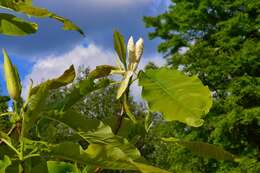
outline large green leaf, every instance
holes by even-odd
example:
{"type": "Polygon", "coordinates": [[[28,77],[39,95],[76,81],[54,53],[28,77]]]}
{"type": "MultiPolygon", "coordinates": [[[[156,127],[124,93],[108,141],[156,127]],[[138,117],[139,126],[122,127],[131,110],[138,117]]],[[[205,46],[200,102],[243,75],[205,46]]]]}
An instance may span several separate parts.
{"type": "Polygon", "coordinates": [[[164,138],[161,140],[168,142],[172,142],[183,146],[187,148],[193,152],[194,153],[203,157],[216,159],[219,160],[224,160],[235,161],[235,155],[215,145],[201,142],[195,142],[185,141],[171,137],[172,138],[164,138]]]}
{"type": "Polygon", "coordinates": [[[140,156],[140,154],[138,150],[133,146],[125,139],[118,136],[114,135],[111,128],[100,121],[93,119],[87,118],[83,115],[80,114],[73,111],[67,111],[65,112],[53,112],[45,113],[45,117],[55,121],[57,121],[68,127],[72,129],[80,136],[88,142],[94,144],[110,145],[113,146],[121,148],[121,149],[131,151],[131,158],[135,157],[135,158],[140,156]]]}
{"type": "Polygon", "coordinates": [[[127,150],[122,150],[119,148],[108,145],[94,144],[90,144],[87,150],[85,152],[78,144],[74,143],[64,143],[60,144],[54,145],[50,148],[50,155],[54,156],[57,160],[57,157],[66,161],[75,162],[82,164],[90,165],[102,168],[102,169],[123,170],[138,170],[144,173],[168,173],[170,172],[139,162],[140,161],[135,161],[130,157],[127,156],[127,150]]]}
{"type": "Polygon", "coordinates": [[[76,162],[81,164],[92,165],[97,167],[101,167],[105,169],[115,169],[120,170],[118,169],[129,170],[136,170],[136,167],[132,165],[128,162],[124,160],[116,160],[111,157],[108,160],[105,156],[109,155],[108,150],[104,150],[103,144],[102,146],[101,144],[99,148],[91,148],[95,150],[91,150],[84,151],[79,144],[68,142],[64,143],[63,143],[51,146],[49,154],[57,159],[57,158],[61,159],[65,161],[76,162]],[[102,153],[98,152],[102,150],[102,153]]]}
{"type": "Polygon", "coordinates": [[[209,111],[212,105],[211,93],[208,88],[208,87],[203,85],[201,81],[195,76],[188,77],[183,74],[179,71],[173,69],[163,68],[158,69],[150,69],[145,72],[140,72],[139,79],[139,85],[143,87],[142,92],[142,97],[148,101],[149,108],[153,111],[157,111],[161,112],[166,120],[169,121],[176,120],[187,124],[193,126],[197,127],[202,125],[204,121],[200,118],[204,115],[209,111]]]}
{"type": "MultiPolygon", "coordinates": [[[[82,153],[76,156],[74,161],[82,162],[85,158],[86,163],[95,165],[105,169],[130,170],[138,170],[142,171],[146,173],[153,173],[152,170],[156,170],[155,173],[159,173],[161,170],[152,166],[147,165],[137,162],[142,160],[139,151],[126,140],[118,136],[114,135],[110,127],[105,125],[97,120],[89,119],[85,118],[81,115],[71,111],[61,113],[57,114],[46,114],[46,116],[53,120],[58,121],[76,131],[77,134],[90,143],[85,153],[81,149],[77,149],[77,153],[82,153]],[[83,157],[81,161],[79,157],[83,157]],[[142,165],[139,168],[138,164],[142,165]]],[[[67,153],[65,158],[73,158],[74,155],[71,153],[67,153]]],[[[62,150],[64,155],[66,149],[65,148],[61,149],[56,149],[61,153],[62,150]]],[[[75,145],[73,144],[67,144],[62,146],[66,148],[66,145],[75,145]]],[[[165,173],[168,171],[164,171],[165,173]]]]}
{"type": "Polygon", "coordinates": [[[11,165],[11,160],[8,156],[4,156],[3,160],[0,160],[0,173],[5,173],[5,169],[9,166],[11,165]]]}
{"type": "Polygon", "coordinates": [[[1,13],[0,14],[0,34],[2,34],[12,36],[22,36],[34,33],[37,31],[38,27],[39,26],[35,23],[29,22],[15,16],[11,14],[1,13]]]}
{"type": "Polygon", "coordinates": [[[120,32],[116,31],[114,33],[114,49],[115,49],[120,60],[124,65],[126,68],[126,47],[125,43],[124,38],[120,32]]]}

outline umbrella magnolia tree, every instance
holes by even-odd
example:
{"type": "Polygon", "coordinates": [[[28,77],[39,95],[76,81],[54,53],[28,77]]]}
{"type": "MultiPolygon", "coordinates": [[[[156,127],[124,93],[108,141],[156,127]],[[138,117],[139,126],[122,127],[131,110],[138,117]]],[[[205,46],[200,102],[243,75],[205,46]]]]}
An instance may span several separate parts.
{"type": "MultiPolygon", "coordinates": [[[[137,70],[144,47],[143,39],[139,39],[136,44],[131,36],[126,46],[123,36],[118,32],[114,32],[114,46],[118,56],[118,66],[99,65],[92,71],[61,99],[50,102],[53,91],[66,86],[73,82],[76,75],[72,65],[60,76],[35,86],[31,83],[26,100],[21,99],[22,88],[18,72],[5,50],[3,50],[4,64],[4,71],[8,92],[14,106],[13,111],[0,114],[10,127],[0,131],[0,173],[63,173],[67,172],[78,173],[97,173],[107,169],[112,170],[125,170],[138,171],[144,173],[167,173],[168,171],[149,165],[141,155],[139,150],[123,134],[119,133],[124,120],[132,124],[142,124],[147,134],[153,121],[149,117],[145,119],[145,123],[141,122],[134,112],[131,112],[129,100],[130,87],[133,82],[137,80],[142,88],[142,98],[147,101],[150,112],[160,112],[166,121],[178,121],[194,127],[203,125],[203,117],[209,110],[212,104],[211,91],[195,76],[187,76],[176,70],[165,68],[142,70],[137,70]],[[115,122],[111,123],[91,118],[73,109],[73,105],[85,97],[111,85],[118,85],[117,98],[121,104],[120,114],[115,115],[115,122]],[[43,124],[51,121],[59,124],[66,128],[68,133],[65,140],[54,143],[46,139],[47,129],[43,129],[43,124]],[[120,75],[123,80],[113,81],[112,75],[120,75]]],[[[1,0],[0,7],[32,16],[54,18],[64,23],[64,30],[75,30],[83,34],[81,30],[70,21],[44,9],[33,6],[31,0],[1,0]]],[[[225,160],[238,161],[236,156],[213,145],[199,142],[185,141],[175,138],[161,138],[162,142],[169,142],[181,145],[202,156],[225,160]]],[[[27,35],[37,31],[37,24],[26,21],[8,13],[0,13],[0,33],[7,35],[18,36],[27,35]]]]}

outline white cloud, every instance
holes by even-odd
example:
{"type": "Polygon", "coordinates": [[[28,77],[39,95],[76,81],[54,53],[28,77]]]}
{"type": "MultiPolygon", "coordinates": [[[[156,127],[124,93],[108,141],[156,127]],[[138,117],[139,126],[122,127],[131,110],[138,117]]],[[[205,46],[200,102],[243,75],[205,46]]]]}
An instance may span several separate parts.
{"type": "Polygon", "coordinates": [[[115,54],[109,51],[102,48],[98,47],[94,44],[91,44],[86,47],[82,46],[77,46],[72,50],[71,51],[58,56],[52,55],[42,58],[36,58],[35,57],[36,61],[33,66],[32,69],[31,73],[26,76],[23,81],[24,89],[23,96],[25,96],[27,91],[28,91],[28,87],[30,79],[32,79],[34,83],[34,85],[39,84],[39,83],[48,79],[56,77],[63,73],[72,63],[74,65],[76,69],[81,65],[86,65],[84,66],[89,67],[92,69],[99,65],[105,64],[109,64],[111,65],[115,64],[115,54]]]}
{"type": "MultiPolygon", "coordinates": [[[[48,79],[56,77],[63,73],[65,69],[67,69],[72,63],[76,69],[81,65],[83,65],[92,69],[99,65],[105,65],[103,64],[112,65],[116,65],[116,54],[109,50],[104,49],[94,44],[91,44],[86,47],[81,45],[77,46],[71,51],[58,56],[52,55],[42,58],[34,58],[36,59],[32,69],[31,73],[26,76],[23,81],[24,88],[23,97],[25,97],[28,90],[30,78],[34,81],[34,85],[39,84],[39,83],[48,79]]],[[[164,65],[165,61],[164,59],[157,55],[156,55],[151,58],[142,58],[140,63],[139,68],[143,68],[150,61],[154,62],[158,66],[164,65]]],[[[132,88],[132,93],[136,100],[140,102],[140,93],[141,91],[136,82],[132,88]]]]}

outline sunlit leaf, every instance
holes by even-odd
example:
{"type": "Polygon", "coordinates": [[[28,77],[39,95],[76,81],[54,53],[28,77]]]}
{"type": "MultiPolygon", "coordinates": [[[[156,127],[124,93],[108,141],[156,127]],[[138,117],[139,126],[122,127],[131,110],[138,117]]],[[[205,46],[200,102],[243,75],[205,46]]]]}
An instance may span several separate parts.
{"type": "Polygon", "coordinates": [[[0,14],[0,34],[2,34],[12,36],[24,36],[30,34],[32,34],[36,32],[38,28],[38,25],[35,23],[26,21],[11,14],[1,13],[0,14]]]}
{"type": "Polygon", "coordinates": [[[124,65],[126,68],[126,47],[125,43],[124,38],[120,32],[116,31],[114,33],[114,49],[115,49],[120,60],[124,65]]]}
{"type": "Polygon", "coordinates": [[[172,142],[183,146],[187,148],[196,154],[206,158],[211,158],[219,160],[225,160],[234,161],[236,156],[227,151],[215,145],[201,142],[195,142],[185,141],[175,138],[162,138],[163,141],[168,142],[172,142]]]}
{"type": "MultiPolygon", "coordinates": [[[[28,0],[29,1],[18,1],[2,0],[4,1],[0,2],[0,8],[2,8],[12,10],[18,12],[23,13],[29,16],[44,18],[51,18],[60,21],[62,24],[63,22],[63,29],[66,30],[74,30],[78,32],[82,35],[84,35],[84,32],[76,25],[69,20],[54,13],[49,11],[48,9],[37,7],[32,5],[32,2],[28,0]]],[[[22,28],[24,29],[23,26],[22,28]]],[[[37,31],[37,28],[36,29],[37,31]]]]}
{"type": "Polygon", "coordinates": [[[59,87],[65,86],[73,81],[76,75],[75,72],[74,66],[72,65],[59,77],[54,79],[48,80],[45,82],[31,89],[33,90],[30,91],[30,95],[32,95],[34,94],[38,91],[41,86],[46,85],[46,90],[54,89],[61,88],[59,87]]]}
{"type": "Polygon", "coordinates": [[[212,105],[211,93],[208,88],[208,87],[203,85],[201,81],[195,76],[189,77],[174,69],[160,68],[162,69],[150,69],[145,72],[140,72],[139,79],[139,85],[143,87],[142,92],[142,97],[148,102],[149,108],[153,111],[158,111],[162,113],[165,120],[170,121],[176,120],[187,124],[193,126],[197,127],[202,125],[204,121],[200,118],[204,115],[209,111],[212,105]]]}
{"type": "Polygon", "coordinates": [[[16,68],[12,63],[10,58],[5,50],[6,49],[3,49],[4,61],[4,71],[6,82],[7,89],[10,96],[13,100],[18,101],[20,97],[21,91],[22,89],[19,75],[16,68]]]}

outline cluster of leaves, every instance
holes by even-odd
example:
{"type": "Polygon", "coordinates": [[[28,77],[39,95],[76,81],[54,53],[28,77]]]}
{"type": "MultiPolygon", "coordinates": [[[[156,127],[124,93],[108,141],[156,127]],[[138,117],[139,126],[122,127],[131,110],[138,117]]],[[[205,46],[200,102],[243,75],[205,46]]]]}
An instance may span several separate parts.
{"type": "MultiPolygon", "coordinates": [[[[123,36],[118,32],[114,32],[114,45],[119,58],[118,66],[99,66],[76,84],[53,101],[56,91],[71,84],[74,80],[76,75],[73,65],[57,78],[52,79],[30,88],[27,99],[23,101],[21,97],[22,88],[17,70],[4,50],[4,68],[8,92],[14,104],[14,112],[2,112],[0,116],[11,126],[0,130],[0,173],[47,173],[80,172],[84,173],[93,172],[97,173],[107,169],[112,170],[122,170],[139,171],[145,173],[167,173],[168,171],[149,165],[142,156],[136,145],[136,140],[128,135],[129,127],[140,126],[148,134],[152,123],[157,120],[151,119],[150,114],[144,114],[145,118],[140,120],[132,110],[129,95],[131,84],[137,79],[142,89],[142,97],[148,101],[149,111],[155,112],[160,111],[165,121],[178,121],[197,128],[203,124],[202,116],[210,110],[212,103],[210,90],[195,76],[187,76],[176,70],[167,68],[153,69],[138,72],[138,65],[143,52],[143,40],[139,39],[136,44],[131,36],[126,47],[123,36]],[[101,90],[108,89],[116,83],[120,83],[114,101],[118,104],[119,110],[110,120],[103,118],[100,114],[92,116],[90,112],[86,111],[76,104],[80,101],[88,102],[87,96],[95,95],[101,90]],[[122,75],[122,81],[116,82],[107,77],[116,74],[122,75]],[[58,130],[62,131],[62,138],[56,136],[58,130]]],[[[53,18],[63,23],[66,30],[75,30],[83,34],[81,30],[70,21],[44,9],[33,6],[31,0],[4,0],[0,2],[0,7],[9,10],[36,17],[53,18]]],[[[165,143],[169,142],[181,145],[200,155],[213,158],[234,161],[236,156],[213,145],[199,142],[191,142],[186,140],[165,136],[171,138],[158,138],[161,142],[165,143]]],[[[19,36],[34,33],[38,29],[37,24],[26,21],[8,13],[2,13],[0,17],[1,23],[0,30],[2,34],[19,36]]]]}
{"type": "MultiPolygon", "coordinates": [[[[185,124],[176,123],[172,129],[172,124],[168,124],[165,128],[159,126],[156,133],[165,134],[171,134],[182,138],[209,142],[220,145],[238,155],[244,156],[243,160],[239,163],[224,162],[220,163],[213,160],[202,159],[190,154],[185,150],[174,146],[164,148],[162,147],[156,151],[158,155],[165,153],[165,150],[172,154],[164,157],[169,157],[173,160],[180,160],[176,166],[171,170],[179,170],[187,167],[187,162],[191,163],[187,168],[196,172],[250,172],[255,173],[260,171],[259,155],[260,121],[259,117],[260,103],[260,52],[260,44],[259,40],[260,36],[259,28],[260,14],[260,1],[232,0],[201,0],[197,1],[181,0],[172,0],[172,3],[167,12],[156,17],[145,17],[145,21],[148,27],[154,27],[155,31],[150,34],[151,38],[161,37],[164,41],[158,47],[159,51],[164,52],[168,58],[170,67],[181,68],[186,74],[193,75],[197,75],[213,92],[213,107],[205,119],[205,125],[196,129],[187,127],[185,124]],[[189,162],[192,158],[193,162],[189,162]]],[[[163,165],[166,167],[171,167],[170,163],[163,165]]]]}
{"type": "MultiPolygon", "coordinates": [[[[149,134],[149,129],[152,119],[146,118],[145,122],[140,123],[134,112],[130,110],[129,95],[130,86],[136,79],[142,87],[142,97],[147,101],[150,111],[155,112],[161,112],[163,117],[167,121],[171,121],[175,120],[187,124],[188,126],[197,127],[203,124],[202,116],[208,112],[212,103],[211,94],[207,86],[204,86],[200,80],[195,76],[187,76],[176,70],[167,68],[149,69],[145,71],[138,71],[137,67],[143,52],[143,40],[141,39],[135,44],[133,38],[130,38],[126,47],[123,36],[118,32],[115,32],[114,37],[115,49],[119,57],[119,61],[118,66],[110,66],[106,65],[98,66],[79,82],[61,97],[53,102],[50,100],[55,90],[68,85],[74,81],[76,75],[73,65],[60,76],[42,83],[36,86],[31,86],[26,100],[22,104],[20,96],[21,90],[19,76],[15,67],[11,62],[6,52],[4,50],[4,67],[8,91],[16,106],[13,112],[8,112],[0,115],[8,118],[6,120],[12,124],[12,128],[0,132],[1,170],[4,173],[33,173],[40,172],[59,173],[63,171],[78,172],[99,172],[104,169],[119,170],[133,170],[145,173],[167,173],[168,171],[149,165],[141,155],[139,150],[135,146],[135,141],[129,141],[127,136],[120,132],[123,122],[131,124],[143,123],[143,127],[149,134]],[[108,87],[118,82],[107,77],[115,74],[121,75],[122,79],[119,84],[116,96],[120,103],[120,113],[115,115],[113,123],[104,119],[99,120],[83,114],[87,112],[76,111],[74,106],[81,100],[97,91],[108,87]],[[49,122],[56,122],[56,126],[67,130],[67,138],[60,140],[47,140],[53,136],[48,133],[43,134],[45,128],[50,129],[49,122]]],[[[234,161],[236,157],[232,154],[210,144],[185,141],[181,139],[171,138],[158,139],[164,142],[172,142],[184,146],[201,155],[218,159],[230,160],[234,161]],[[200,149],[202,146],[204,150],[200,149]]]]}
{"type": "Polygon", "coordinates": [[[38,29],[38,27],[37,23],[27,21],[14,15],[13,13],[16,12],[24,14],[28,16],[31,16],[39,18],[51,18],[63,23],[63,29],[66,30],[73,30],[77,31],[81,34],[84,35],[83,31],[69,20],[58,15],[46,9],[34,6],[33,7],[32,0],[1,0],[0,3],[0,9],[3,9],[11,11],[11,13],[0,13],[0,34],[2,34],[12,36],[22,36],[35,33],[38,29]]]}

